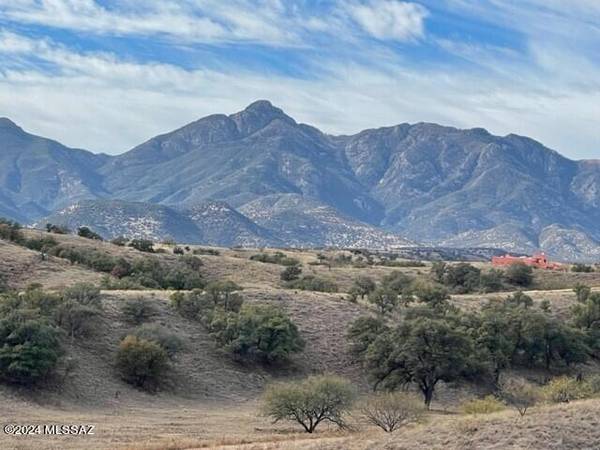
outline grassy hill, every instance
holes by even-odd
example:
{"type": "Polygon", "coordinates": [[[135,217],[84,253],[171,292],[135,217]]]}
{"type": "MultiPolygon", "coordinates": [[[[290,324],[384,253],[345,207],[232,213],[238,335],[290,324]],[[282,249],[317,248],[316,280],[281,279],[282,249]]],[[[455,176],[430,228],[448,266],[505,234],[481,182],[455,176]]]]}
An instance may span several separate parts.
{"type": "MultiPolygon", "coordinates": [[[[181,316],[170,304],[171,289],[102,290],[101,310],[88,337],[64,340],[66,353],[56,374],[34,388],[0,385],[0,397],[4,423],[96,424],[95,436],[44,436],[24,437],[0,435],[0,448],[128,448],[132,449],[243,448],[251,449],[300,448],[306,449],[429,448],[592,448],[600,438],[596,418],[600,408],[600,401],[592,400],[565,405],[536,407],[521,420],[514,410],[472,418],[458,413],[461,402],[491,392],[486,383],[449,383],[436,390],[433,409],[420,424],[409,426],[390,436],[363,423],[358,415],[351,417],[352,430],[340,432],[324,425],[315,436],[300,435],[296,426],[286,423],[275,423],[257,413],[265,386],[274,381],[297,380],[312,374],[332,373],[352,380],[362,396],[369,393],[369,384],[360,363],[347,351],[346,331],[352,321],[374,309],[365,299],[350,300],[348,293],[359,274],[379,281],[396,270],[423,280],[430,278],[431,264],[397,260],[392,264],[373,254],[373,263],[365,264],[363,254],[334,250],[227,249],[192,246],[182,252],[193,253],[203,262],[199,272],[206,281],[230,280],[240,285],[245,303],[275,305],[289,314],[306,343],[304,350],[292,356],[288,364],[265,365],[236,359],[219,347],[202,324],[181,316]],[[114,365],[118,343],[136,327],[122,313],[124,303],[138,297],[151,304],[156,312],[147,322],[162,326],[180,338],[184,347],[175,357],[170,370],[155,393],[144,392],[122,381],[114,365]],[[258,261],[255,254],[275,255],[279,252],[300,262],[304,275],[313,275],[336,284],[338,292],[315,292],[288,288],[280,278],[284,265],[258,261]]],[[[57,291],[81,281],[100,285],[106,274],[55,256],[41,257],[40,252],[0,239],[0,274],[12,289],[23,290],[32,283],[40,283],[45,290],[57,291]]],[[[547,299],[553,314],[565,315],[576,299],[571,286],[582,281],[600,290],[600,272],[587,273],[535,271],[533,284],[526,292],[537,304],[547,299]]],[[[73,236],[23,230],[27,238],[52,237],[58,244],[80,249],[94,249],[112,257],[121,257],[131,262],[150,255],[130,248],[73,236]]],[[[478,309],[486,299],[509,296],[515,287],[500,292],[453,295],[450,302],[464,310],[478,309]]],[[[174,245],[159,244],[152,256],[169,268],[183,257],[173,253],[174,245]]],[[[542,381],[552,374],[536,370],[525,373],[528,377],[542,381]]],[[[595,364],[584,366],[585,373],[598,371],[595,364]]],[[[489,270],[489,263],[476,263],[480,269],[489,270]]]]}

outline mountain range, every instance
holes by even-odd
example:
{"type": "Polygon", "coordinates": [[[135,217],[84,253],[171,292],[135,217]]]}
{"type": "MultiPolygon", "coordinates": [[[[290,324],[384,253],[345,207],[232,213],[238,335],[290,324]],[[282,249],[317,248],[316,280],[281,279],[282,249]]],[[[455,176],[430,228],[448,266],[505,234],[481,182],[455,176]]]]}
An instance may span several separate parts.
{"type": "Polygon", "coordinates": [[[529,138],[513,135],[497,137],[480,128],[464,130],[427,123],[409,124],[366,130],[354,135],[333,136],[296,121],[264,99],[233,115],[210,115],[167,134],[159,135],[118,156],[98,155],[26,133],[9,119],[0,119],[0,214],[27,223],[49,221],[75,226],[88,225],[108,237],[116,235],[170,237],[183,242],[222,245],[326,246],[388,248],[418,244],[451,247],[493,247],[521,253],[542,249],[557,258],[572,260],[597,260],[600,256],[600,160],[573,161],[529,138]]]}

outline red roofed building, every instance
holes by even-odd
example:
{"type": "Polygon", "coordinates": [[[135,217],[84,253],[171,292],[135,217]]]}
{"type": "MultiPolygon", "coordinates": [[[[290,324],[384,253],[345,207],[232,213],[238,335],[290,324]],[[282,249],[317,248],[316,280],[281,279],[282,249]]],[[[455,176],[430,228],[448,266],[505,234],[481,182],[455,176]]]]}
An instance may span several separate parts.
{"type": "Polygon", "coordinates": [[[535,254],[532,256],[523,256],[519,257],[508,255],[492,257],[492,266],[508,266],[512,264],[519,263],[542,269],[559,270],[563,269],[562,265],[554,262],[550,262],[544,253],[540,252],[535,254]]]}

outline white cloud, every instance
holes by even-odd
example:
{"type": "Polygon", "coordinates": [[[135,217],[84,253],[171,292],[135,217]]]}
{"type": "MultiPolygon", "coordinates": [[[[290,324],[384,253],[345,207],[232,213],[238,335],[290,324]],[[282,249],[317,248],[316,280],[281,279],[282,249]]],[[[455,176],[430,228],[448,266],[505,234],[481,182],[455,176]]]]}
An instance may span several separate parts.
{"type": "Polygon", "coordinates": [[[245,41],[266,43],[274,45],[294,45],[299,39],[293,32],[297,27],[290,27],[288,22],[295,19],[286,15],[286,10],[279,1],[269,0],[256,1],[246,0],[231,0],[226,2],[214,0],[181,0],[174,2],[168,2],[157,0],[133,0],[116,2],[114,7],[109,9],[100,5],[94,0],[21,0],[17,2],[10,0],[0,0],[0,18],[30,24],[109,35],[135,35],[163,37],[191,42],[232,42],[245,41]]]}
{"type": "Polygon", "coordinates": [[[424,21],[428,14],[427,9],[420,5],[415,3],[404,2],[396,0],[372,0],[367,3],[353,3],[348,5],[348,9],[351,16],[366,32],[375,37],[383,40],[388,39],[402,41],[410,41],[423,37],[424,33],[424,21]]]}
{"type": "Polygon", "coordinates": [[[3,33],[0,37],[0,54],[26,58],[33,51],[42,60],[57,67],[55,72],[27,66],[0,72],[0,116],[8,116],[31,132],[54,138],[71,146],[113,153],[122,152],[157,134],[169,131],[198,118],[213,113],[232,113],[259,98],[269,99],[300,121],[313,124],[330,133],[353,133],[365,128],[408,122],[429,121],[466,128],[482,126],[497,134],[517,133],[531,136],[574,156],[584,156],[583,149],[590,149],[590,143],[598,140],[594,118],[600,117],[600,93],[583,89],[568,89],[552,82],[542,85],[524,75],[518,80],[487,79],[466,73],[413,69],[385,64],[380,66],[333,62],[324,63],[327,73],[318,79],[304,80],[272,75],[263,75],[237,70],[188,70],[168,64],[138,63],[123,60],[106,53],[78,53],[49,41],[35,41],[15,34],[3,33]]]}

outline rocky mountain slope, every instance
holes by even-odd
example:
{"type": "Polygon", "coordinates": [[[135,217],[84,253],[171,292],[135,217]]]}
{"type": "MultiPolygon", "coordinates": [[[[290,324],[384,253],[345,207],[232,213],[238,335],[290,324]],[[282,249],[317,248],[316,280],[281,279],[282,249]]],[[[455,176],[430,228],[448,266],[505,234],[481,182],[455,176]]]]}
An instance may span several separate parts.
{"type": "MultiPolygon", "coordinates": [[[[238,114],[208,116],[172,132],[154,138],[121,155],[110,157],[66,148],[57,143],[29,135],[5,118],[0,123],[0,214],[25,221],[34,220],[83,200],[119,199],[124,201],[163,205],[181,216],[181,230],[172,237],[188,239],[186,220],[201,230],[200,221],[217,234],[208,239],[197,233],[195,241],[217,242],[223,245],[237,241],[289,245],[371,246],[385,248],[417,241],[428,245],[494,247],[527,252],[541,248],[558,258],[589,260],[598,258],[600,250],[600,163],[596,161],[572,161],[528,138],[512,135],[498,138],[481,129],[464,130],[423,123],[367,130],[351,136],[330,136],[306,124],[300,124],[267,101],[257,101],[238,114]],[[220,205],[205,209],[206,201],[218,201],[220,205]],[[225,214],[236,226],[221,218],[225,214]]],[[[139,218],[135,208],[124,215],[139,218]]],[[[103,217],[89,218],[101,224],[103,217]]],[[[66,219],[69,208],[60,215],[66,219]]]]}

